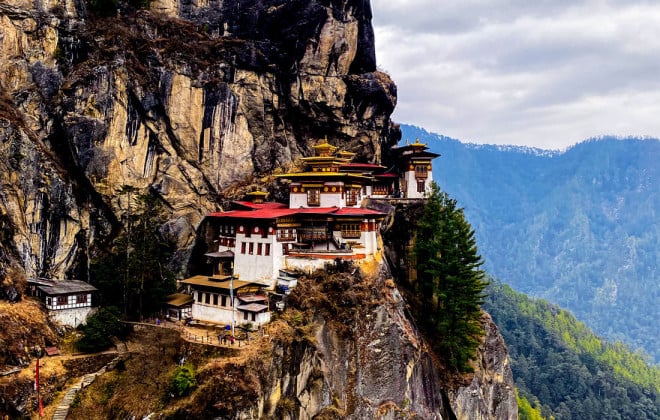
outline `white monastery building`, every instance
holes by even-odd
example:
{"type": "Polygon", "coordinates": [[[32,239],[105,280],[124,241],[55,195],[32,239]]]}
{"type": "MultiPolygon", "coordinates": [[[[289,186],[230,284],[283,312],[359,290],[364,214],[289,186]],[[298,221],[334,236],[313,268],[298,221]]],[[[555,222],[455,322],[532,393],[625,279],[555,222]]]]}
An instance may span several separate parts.
{"type": "Polygon", "coordinates": [[[418,142],[393,149],[396,159],[396,166],[389,170],[381,165],[366,163],[352,163],[354,153],[339,151],[326,140],[315,146],[315,155],[301,159],[305,167],[303,171],[278,175],[279,180],[288,184],[289,203],[264,202],[267,193],[256,191],[248,194],[250,200],[233,202],[234,209],[208,215],[217,248],[205,254],[214,264],[212,277],[198,276],[181,281],[193,296],[192,318],[216,322],[226,322],[228,314],[235,310],[238,319],[258,323],[268,322],[265,294],[258,289],[274,289],[281,272],[311,272],[337,260],[360,262],[374,258],[379,251],[379,227],[386,214],[364,207],[368,199],[374,200],[423,199],[432,181],[432,159],[439,155],[427,151],[427,145],[418,142]],[[238,303],[234,304],[229,292],[237,294],[238,303]],[[253,296],[246,300],[241,300],[241,296],[253,296]],[[231,311],[220,314],[230,307],[231,311]]]}
{"type": "Polygon", "coordinates": [[[50,318],[64,325],[75,327],[85,323],[88,317],[96,311],[96,308],[92,306],[92,294],[98,290],[95,287],[83,281],[77,280],[58,280],[38,278],[28,280],[28,285],[30,294],[37,297],[44,302],[50,318]]]}

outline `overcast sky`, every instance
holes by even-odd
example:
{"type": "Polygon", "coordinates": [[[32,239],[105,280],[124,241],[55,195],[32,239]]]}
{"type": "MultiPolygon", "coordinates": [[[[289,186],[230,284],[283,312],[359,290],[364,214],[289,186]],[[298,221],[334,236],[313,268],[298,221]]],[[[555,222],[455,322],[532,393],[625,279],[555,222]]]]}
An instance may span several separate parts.
{"type": "Polygon", "coordinates": [[[398,86],[398,104],[393,117],[396,122],[413,124],[466,142],[527,145],[550,149],[560,149],[590,137],[609,134],[660,137],[660,1],[616,0],[371,0],[379,68],[390,74],[398,86]]]}

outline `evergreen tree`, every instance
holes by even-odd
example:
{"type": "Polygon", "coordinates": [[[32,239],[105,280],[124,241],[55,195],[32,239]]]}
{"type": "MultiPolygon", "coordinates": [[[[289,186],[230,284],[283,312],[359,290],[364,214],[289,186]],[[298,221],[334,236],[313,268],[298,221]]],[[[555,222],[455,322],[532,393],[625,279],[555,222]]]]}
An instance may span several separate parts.
{"type": "Polygon", "coordinates": [[[91,270],[93,283],[99,288],[103,305],[121,305],[125,315],[141,318],[144,314],[149,314],[159,310],[167,294],[175,292],[175,283],[173,273],[166,267],[173,253],[173,244],[168,242],[160,230],[164,219],[163,209],[159,198],[151,194],[141,194],[124,186],[120,193],[127,192],[128,204],[124,217],[125,229],[115,241],[108,253],[98,257],[92,262],[91,270]]]}
{"type": "Polygon", "coordinates": [[[477,250],[474,232],[463,214],[463,209],[457,207],[457,202],[433,183],[428,199],[417,225],[413,252],[416,263],[418,297],[420,301],[418,316],[419,324],[427,333],[436,351],[449,367],[463,372],[470,371],[469,361],[475,358],[475,353],[484,332],[480,323],[481,313],[480,306],[485,296],[483,291],[487,283],[484,278],[486,274],[480,268],[483,262],[477,250]]]}

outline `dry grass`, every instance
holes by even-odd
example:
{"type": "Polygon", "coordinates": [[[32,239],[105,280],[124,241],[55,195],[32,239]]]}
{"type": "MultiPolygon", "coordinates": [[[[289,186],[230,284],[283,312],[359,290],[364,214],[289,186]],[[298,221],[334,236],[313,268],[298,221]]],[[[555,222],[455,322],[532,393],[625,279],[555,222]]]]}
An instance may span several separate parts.
{"type": "Polygon", "coordinates": [[[0,301],[0,343],[4,343],[0,348],[0,370],[5,370],[8,365],[15,365],[21,362],[25,363],[30,360],[32,351],[35,346],[43,347],[57,344],[60,340],[54,327],[48,320],[39,302],[28,298],[16,303],[9,303],[5,301],[0,301]]]}
{"type": "Polygon", "coordinates": [[[163,328],[147,328],[133,334],[127,345],[131,355],[125,362],[119,364],[117,369],[99,377],[91,386],[81,392],[77,404],[71,409],[68,419],[95,419],[137,417],[143,417],[152,412],[163,410],[170,375],[176,366],[183,343],[176,331],[163,328]]]}

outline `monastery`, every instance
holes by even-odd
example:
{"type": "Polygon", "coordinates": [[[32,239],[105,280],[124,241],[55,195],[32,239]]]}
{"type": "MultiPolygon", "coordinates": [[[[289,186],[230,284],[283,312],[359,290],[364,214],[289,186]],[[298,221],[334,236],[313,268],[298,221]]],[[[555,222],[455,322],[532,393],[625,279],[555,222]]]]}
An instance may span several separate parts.
{"type": "Polygon", "coordinates": [[[315,146],[315,155],[301,159],[305,167],[303,171],[278,175],[280,181],[288,184],[289,204],[264,201],[267,193],[256,191],[248,194],[249,200],[233,202],[233,210],[212,213],[208,216],[217,248],[205,254],[213,263],[213,274],[209,276],[197,276],[180,282],[192,296],[192,318],[200,320],[221,323],[235,322],[235,316],[240,320],[260,324],[270,321],[267,291],[283,291],[295,285],[296,273],[325,268],[327,263],[340,260],[360,263],[374,258],[380,250],[379,239],[380,224],[387,214],[365,207],[368,200],[398,200],[423,199],[432,181],[432,160],[439,155],[428,151],[428,147],[418,141],[393,149],[396,155],[396,164],[389,169],[377,164],[351,162],[354,155],[329,144],[326,140],[315,146]]]}

